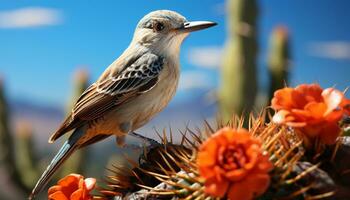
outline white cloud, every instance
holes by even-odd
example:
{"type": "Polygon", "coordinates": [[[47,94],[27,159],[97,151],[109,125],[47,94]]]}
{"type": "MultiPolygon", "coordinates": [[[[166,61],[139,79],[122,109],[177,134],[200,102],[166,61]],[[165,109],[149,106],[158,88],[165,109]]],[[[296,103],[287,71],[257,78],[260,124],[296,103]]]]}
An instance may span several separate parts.
{"type": "Polygon", "coordinates": [[[188,54],[188,58],[190,63],[199,67],[210,68],[216,68],[220,66],[222,58],[222,49],[221,47],[213,46],[209,46],[205,47],[198,47],[190,49],[188,54]]]}
{"type": "Polygon", "coordinates": [[[309,53],[314,56],[327,58],[334,59],[346,59],[346,60],[350,59],[350,42],[348,41],[331,41],[327,42],[314,42],[310,44],[309,43],[308,49],[309,53]]]}
{"type": "Polygon", "coordinates": [[[62,22],[62,17],[61,12],[55,9],[39,7],[25,7],[27,8],[22,8],[14,10],[0,11],[0,28],[23,28],[43,26],[54,25],[58,24],[62,22]]]}
{"type": "Polygon", "coordinates": [[[210,77],[208,77],[208,75],[204,73],[196,71],[185,71],[181,73],[179,83],[178,89],[184,91],[182,90],[201,89],[209,89],[211,86],[210,81],[210,77]]]}

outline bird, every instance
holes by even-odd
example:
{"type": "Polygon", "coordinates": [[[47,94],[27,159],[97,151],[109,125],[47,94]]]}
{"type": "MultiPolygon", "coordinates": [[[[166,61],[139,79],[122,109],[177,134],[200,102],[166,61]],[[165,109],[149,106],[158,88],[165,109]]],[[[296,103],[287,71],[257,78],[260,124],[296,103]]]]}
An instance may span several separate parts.
{"type": "Polygon", "coordinates": [[[183,16],[175,11],[167,10],[156,10],[147,14],[138,22],[132,39],[129,45],[119,57],[107,67],[100,77],[83,92],[76,102],[70,113],[57,130],[49,139],[49,143],[52,143],[65,134],[69,132],[73,131],[52,160],[37,182],[28,199],[34,199],[47,184],[55,172],[70,155],[77,150],[86,146],[97,142],[113,135],[119,140],[129,134],[138,137],[145,138],[133,131],[144,125],[157,114],[165,108],[176,92],[180,74],[179,56],[181,44],[190,32],[196,31],[208,28],[218,24],[210,21],[189,21],[183,16]]]}

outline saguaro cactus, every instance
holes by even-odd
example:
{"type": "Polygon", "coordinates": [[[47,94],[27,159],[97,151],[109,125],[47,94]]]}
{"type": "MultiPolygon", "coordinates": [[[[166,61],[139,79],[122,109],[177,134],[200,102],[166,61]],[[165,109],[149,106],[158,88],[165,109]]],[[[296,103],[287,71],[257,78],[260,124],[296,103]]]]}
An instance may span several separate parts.
{"type": "Polygon", "coordinates": [[[219,93],[220,109],[222,117],[226,120],[232,117],[234,113],[238,114],[249,113],[254,104],[257,91],[256,57],[257,51],[257,43],[256,34],[257,36],[256,20],[258,13],[258,9],[256,0],[228,0],[227,3],[228,37],[225,48],[222,66],[222,81],[219,93]]]}
{"type": "Polygon", "coordinates": [[[290,58],[289,40],[288,31],[286,27],[282,26],[277,26],[274,30],[271,36],[270,41],[270,45],[268,61],[268,66],[270,75],[270,79],[269,98],[271,100],[275,90],[282,88],[288,83],[288,69],[290,58]]]}
{"type": "MultiPolygon", "coordinates": [[[[34,150],[33,137],[31,126],[25,123],[19,123],[16,132],[16,141],[11,134],[9,114],[7,102],[5,97],[3,84],[0,79],[0,162],[6,171],[11,181],[23,194],[27,194],[33,187],[40,174],[39,166],[36,165],[36,156],[34,150]]],[[[85,164],[86,150],[80,150],[73,155],[65,164],[59,174],[58,174],[60,178],[72,172],[81,172],[84,168],[85,164]]],[[[83,70],[79,70],[76,74],[75,79],[75,87],[72,100],[69,104],[69,109],[71,109],[72,105],[80,95],[88,86],[88,76],[87,72],[83,70]]]]}
{"type": "MultiPolygon", "coordinates": [[[[63,177],[70,173],[75,172],[75,173],[79,172],[81,173],[84,168],[87,151],[86,149],[81,149],[73,154],[66,162],[63,166],[59,177],[63,177]]],[[[88,73],[87,71],[83,69],[78,69],[74,75],[74,87],[72,96],[70,101],[68,104],[67,109],[68,114],[77,100],[77,99],[83,92],[88,86],[88,73]]]]}
{"type": "Polygon", "coordinates": [[[35,184],[40,174],[38,166],[36,165],[37,161],[34,149],[34,139],[32,134],[33,130],[30,124],[23,121],[18,124],[18,128],[16,130],[16,143],[15,145],[16,149],[15,153],[16,163],[18,169],[18,173],[20,174],[22,182],[25,184],[26,188],[31,189],[35,184]]]}
{"type": "Polygon", "coordinates": [[[28,191],[28,189],[24,183],[23,183],[18,170],[17,169],[14,151],[15,151],[14,144],[14,142],[9,125],[9,116],[8,105],[5,96],[4,88],[2,79],[1,81],[0,79],[0,160],[2,165],[6,169],[7,173],[11,180],[18,188],[24,192],[28,191]]]}

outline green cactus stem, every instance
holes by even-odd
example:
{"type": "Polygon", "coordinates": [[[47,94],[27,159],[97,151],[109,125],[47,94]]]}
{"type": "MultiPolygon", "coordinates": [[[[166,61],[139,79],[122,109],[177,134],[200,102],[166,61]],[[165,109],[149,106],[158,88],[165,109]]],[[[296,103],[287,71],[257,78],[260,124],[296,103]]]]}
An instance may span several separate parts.
{"type": "Polygon", "coordinates": [[[30,190],[26,186],[22,181],[20,174],[17,169],[14,151],[15,150],[14,146],[14,142],[9,125],[9,113],[7,101],[5,96],[4,85],[2,80],[0,80],[0,158],[1,164],[7,172],[9,177],[15,186],[23,192],[27,192],[30,190]]]}
{"type": "Polygon", "coordinates": [[[269,98],[271,100],[275,91],[288,85],[288,69],[290,61],[290,52],[288,31],[286,27],[282,26],[277,26],[274,30],[271,36],[270,41],[270,47],[268,59],[268,66],[270,75],[270,79],[269,98]]]}
{"type": "Polygon", "coordinates": [[[251,111],[254,105],[257,92],[257,78],[256,65],[257,43],[256,34],[257,36],[257,28],[256,24],[258,12],[257,2],[254,0],[228,0],[227,3],[228,37],[225,48],[223,57],[222,70],[221,74],[222,78],[221,87],[219,93],[220,111],[224,120],[228,120],[235,114],[241,115],[245,113],[245,117],[251,111]]]}
{"type": "Polygon", "coordinates": [[[37,163],[37,159],[35,157],[34,144],[32,130],[31,126],[28,123],[24,122],[20,122],[16,131],[16,162],[19,173],[22,181],[26,186],[27,188],[31,188],[35,186],[36,181],[39,177],[39,173],[38,168],[35,163],[37,163]]]}

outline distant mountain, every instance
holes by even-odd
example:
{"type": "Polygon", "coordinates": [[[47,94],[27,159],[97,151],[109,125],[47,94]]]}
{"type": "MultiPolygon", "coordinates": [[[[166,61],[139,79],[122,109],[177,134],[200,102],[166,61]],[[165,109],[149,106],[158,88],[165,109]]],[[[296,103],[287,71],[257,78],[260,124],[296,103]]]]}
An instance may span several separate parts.
{"type": "MultiPolygon", "coordinates": [[[[9,103],[11,115],[11,119],[14,130],[24,122],[30,124],[34,130],[33,131],[37,142],[46,146],[47,140],[52,133],[61,123],[65,116],[65,112],[63,108],[47,105],[42,105],[29,100],[15,99],[9,103]]],[[[184,127],[186,123],[190,122],[190,124],[196,123],[204,119],[215,115],[216,109],[216,104],[208,104],[203,93],[187,99],[178,103],[173,102],[159,115],[143,128],[139,131],[146,132],[149,136],[150,132],[154,133],[153,127],[161,129],[170,125],[176,130],[178,128],[184,127]]]]}
{"type": "Polygon", "coordinates": [[[46,144],[49,137],[52,133],[59,125],[61,121],[64,117],[64,112],[62,108],[47,105],[43,105],[33,102],[29,100],[17,99],[13,99],[9,101],[10,117],[12,125],[12,132],[16,133],[16,129],[20,126],[24,124],[30,124],[33,129],[33,133],[36,141],[42,144],[46,144]]]}
{"type": "Polygon", "coordinates": [[[11,101],[10,100],[9,104],[12,114],[19,115],[19,116],[23,115],[27,116],[36,115],[44,117],[54,118],[57,119],[61,119],[64,115],[63,109],[59,107],[49,106],[51,105],[45,105],[39,104],[29,100],[17,99],[15,99],[11,101]]]}

